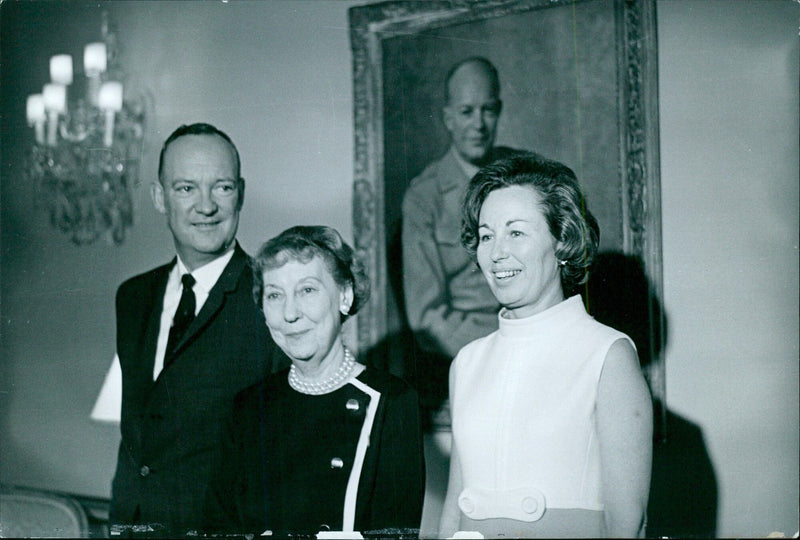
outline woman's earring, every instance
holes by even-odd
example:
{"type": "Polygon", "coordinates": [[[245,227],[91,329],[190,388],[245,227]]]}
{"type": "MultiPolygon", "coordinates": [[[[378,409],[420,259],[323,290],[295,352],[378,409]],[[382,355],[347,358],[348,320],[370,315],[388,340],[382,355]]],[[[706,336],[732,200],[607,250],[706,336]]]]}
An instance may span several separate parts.
{"type": "Polygon", "coordinates": [[[567,262],[566,260],[558,260],[558,265],[559,267],[563,267],[566,266],[567,262]]]}
{"type": "Polygon", "coordinates": [[[351,307],[344,304],[343,303],[340,307],[340,311],[343,315],[347,315],[349,311],[350,308],[351,307]]]}

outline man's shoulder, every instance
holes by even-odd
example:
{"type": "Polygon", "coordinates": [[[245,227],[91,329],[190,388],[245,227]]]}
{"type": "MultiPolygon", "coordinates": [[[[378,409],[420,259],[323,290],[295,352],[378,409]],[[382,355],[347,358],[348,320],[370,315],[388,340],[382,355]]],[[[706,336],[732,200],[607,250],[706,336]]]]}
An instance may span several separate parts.
{"type": "MultiPolygon", "coordinates": [[[[243,283],[247,286],[252,286],[253,262],[252,258],[237,245],[231,257],[216,284],[226,289],[237,288],[236,283],[243,283]]],[[[248,290],[247,294],[253,292],[248,290]]]]}
{"type": "Polygon", "coordinates": [[[428,163],[422,171],[410,181],[408,191],[414,191],[424,189],[429,186],[432,188],[437,178],[442,174],[442,170],[447,159],[449,152],[428,163]]]}
{"type": "MultiPolygon", "coordinates": [[[[138,291],[143,288],[148,288],[164,279],[177,262],[175,257],[167,263],[136,275],[124,281],[118,288],[118,292],[138,291]]],[[[251,267],[251,257],[237,245],[231,259],[227,264],[223,274],[229,272],[233,274],[234,279],[238,279],[242,277],[250,277],[251,272],[245,272],[251,267]]]]}
{"type": "Polygon", "coordinates": [[[133,293],[151,287],[166,276],[175,263],[175,258],[173,260],[165,264],[134,276],[124,281],[118,288],[118,295],[133,292],[133,293]]]}
{"type": "Polygon", "coordinates": [[[404,215],[410,215],[419,216],[423,208],[433,209],[441,198],[442,191],[447,184],[452,181],[452,176],[459,173],[453,157],[448,153],[428,164],[421,173],[412,179],[403,196],[403,209],[404,215]]]}
{"type": "MultiPolygon", "coordinates": [[[[425,192],[434,188],[435,183],[441,178],[446,175],[459,174],[463,174],[457,161],[453,155],[451,150],[448,151],[428,164],[423,171],[413,178],[409,184],[407,192],[425,192]]],[[[505,146],[495,146],[492,151],[492,160],[502,159],[523,153],[532,154],[540,158],[544,157],[537,153],[505,146]]]]}
{"type": "Polygon", "coordinates": [[[511,157],[522,154],[531,154],[538,158],[543,158],[544,156],[532,151],[520,149],[504,146],[495,146],[492,151],[492,161],[494,161],[511,157]]]}

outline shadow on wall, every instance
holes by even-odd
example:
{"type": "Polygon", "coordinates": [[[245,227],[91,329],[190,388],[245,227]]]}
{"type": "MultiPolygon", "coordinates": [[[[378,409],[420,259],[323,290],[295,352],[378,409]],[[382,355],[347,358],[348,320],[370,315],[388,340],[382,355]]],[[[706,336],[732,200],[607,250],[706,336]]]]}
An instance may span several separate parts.
{"type": "MultiPolygon", "coordinates": [[[[394,330],[370,351],[366,354],[369,364],[404,379],[415,388],[419,395],[422,412],[421,418],[425,432],[430,434],[435,428],[436,416],[448,398],[448,382],[451,359],[443,355],[423,350],[417,343],[406,321],[403,282],[402,247],[402,231],[401,218],[387,226],[387,272],[388,276],[387,309],[392,312],[389,317],[394,325],[394,330]]],[[[426,340],[425,335],[416,338],[426,340]]]]}
{"type": "Polygon", "coordinates": [[[666,409],[666,439],[655,444],[654,448],[652,476],[648,512],[647,537],[716,538],[718,489],[714,469],[707,451],[700,426],[666,409]]]}
{"type": "MultiPolygon", "coordinates": [[[[664,403],[657,400],[654,404],[654,442],[652,475],[648,509],[647,537],[673,537],[716,538],[718,491],[713,465],[708,453],[700,427],[666,408],[664,403]]],[[[620,253],[610,252],[598,254],[589,284],[583,297],[588,298],[589,311],[596,319],[629,335],[636,343],[642,366],[646,367],[654,360],[650,356],[650,325],[647,300],[652,291],[640,261],[634,257],[620,253]]],[[[664,339],[656,339],[655,343],[666,343],[668,325],[664,322],[664,339]]],[[[654,298],[659,311],[663,309],[658,298],[654,298]]],[[[664,352],[656,351],[659,356],[664,352]]]]}

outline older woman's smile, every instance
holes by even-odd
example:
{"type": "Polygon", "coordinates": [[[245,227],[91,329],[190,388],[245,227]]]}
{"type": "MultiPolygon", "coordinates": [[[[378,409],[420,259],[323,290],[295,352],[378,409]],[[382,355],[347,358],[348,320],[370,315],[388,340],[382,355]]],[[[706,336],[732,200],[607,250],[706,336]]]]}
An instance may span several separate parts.
{"type": "Polygon", "coordinates": [[[297,336],[304,335],[312,329],[309,328],[305,328],[307,329],[302,329],[285,332],[286,336],[293,336],[291,337],[297,336]]]}
{"type": "Polygon", "coordinates": [[[311,329],[305,329],[303,330],[299,330],[284,332],[285,336],[290,339],[301,339],[307,336],[311,331],[311,329]]]}

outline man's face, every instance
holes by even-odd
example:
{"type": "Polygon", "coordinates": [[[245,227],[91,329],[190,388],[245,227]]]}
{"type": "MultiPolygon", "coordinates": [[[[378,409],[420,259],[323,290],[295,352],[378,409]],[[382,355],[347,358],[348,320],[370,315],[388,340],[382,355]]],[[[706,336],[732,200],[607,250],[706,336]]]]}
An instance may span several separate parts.
{"type": "Polygon", "coordinates": [[[501,103],[493,88],[492,82],[488,74],[478,66],[467,64],[458,69],[452,76],[449,86],[449,102],[444,108],[444,123],[451,136],[453,145],[464,160],[475,165],[481,166],[489,156],[495,140],[498,120],[501,109],[501,103]]]}
{"type": "Polygon", "coordinates": [[[238,170],[235,152],[231,145],[218,135],[186,135],[175,140],[168,146],[165,154],[160,182],[153,184],[151,192],[156,209],[167,216],[168,225],[172,233],[177,253],[190,271],[212,261],[227,251],[235,239],[244,193],[244,181],[237,177],[238,170]]]}

